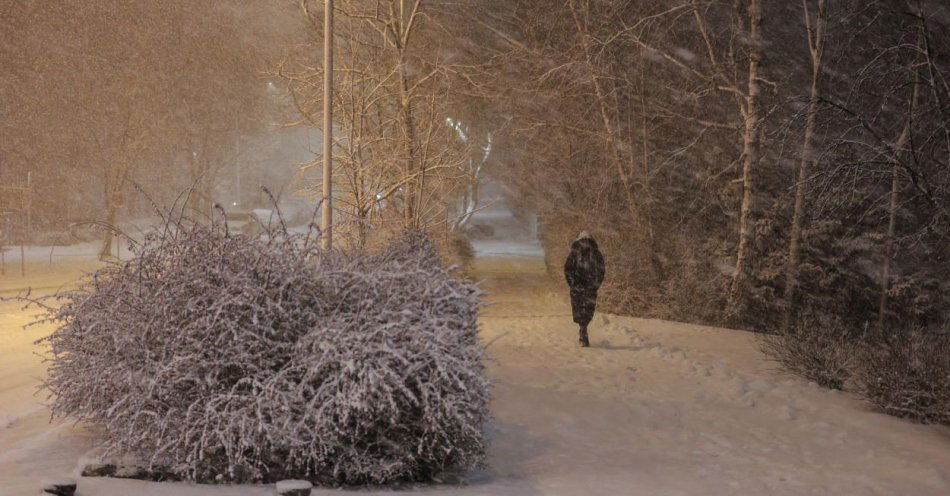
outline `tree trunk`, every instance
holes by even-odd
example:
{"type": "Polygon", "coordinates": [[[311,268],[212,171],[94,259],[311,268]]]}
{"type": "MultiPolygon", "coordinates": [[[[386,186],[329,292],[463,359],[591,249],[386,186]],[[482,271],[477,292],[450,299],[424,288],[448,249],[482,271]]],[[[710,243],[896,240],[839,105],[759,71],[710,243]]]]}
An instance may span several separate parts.
{"type": "Polygon", "coordinates": [[[198,197],[200,196],[201,186],[200,188],[201,174],[200,167],[194,154],[192,154],[191,163],[189,170],[190,188],[187,198],[188,209],[192,217],[197,218],[200,210],[198,197]]]}
{"type": "Polygon", "coordinates": [[[896,234],[897,212],[900,184],[900,161],[910,136],[912,124],[913,113],[915,109],[919,91],[919,86],[915,84],[906,122],[894,149],[891,186],[888,213],[888,226],[885,241],[885,251],[881,269],[881,293],[878,312],[878,326],[883,331],[886,320],[886,316],[891,268],[891,261],[895,252],[894,239],[896,234]]]}
{"type": "MultiPolygon", "coordinates": [[[[415,134],[411,101],[409,90],[408,77],[404,49],[400,49],[399,55],[400,91],[406,150],[406,164],[405,171],[406,177],[410,177],[414,172],[415,156],[415,134]]],[[[421,195],[414,180],[409,180],[405,185],[405,220],[409,228],[416,227],[416,213],[414,207],[415,195],[421,195]]]]}
{"type": "Polygon", "coordinates": [[[112,247],[114,238],[113,227],[116,222],[118,207],[116,195],[111,193],[106,196],[107,201],[106,210],[106,214],[103,239],[99,254],[99,259],[104,260],[112,256],[112,247]]]}
{"type": "Polygon", "coordinates": [[[881,297],[880,297],[878,322],[879,328],[883,330],[885,325],[889,286],[890,270],[890,263],[894,253],[894,238],[896,231],[896,218],[899,190],[899,168],[894,164],[892,172],[892,181],[890,194],[889,217],[887,236],[885,240],[885,252],[881,272],[881,297]]]}
{"type": "Polygon", "coordinates": [[[363,250],[366,246],[368,237],[368,225],[368,212],[361,212],[358,216],[356,228],[357,230],[357,245],[359,250],[363,250]]]}
{"type": "Polygon", "coordinates": [[[201,199],[199,206],[203,214],[213,219],[213,195],[214,183],[211,172],[211,165],[204,159],[202,165],[202,177],[200,181],[200,186],[201,199]]]}
{"type": "Polygon", "coordinates": [[[812,62],[812,82],[803,140],[802,153],[796,186],[794,208],[789,244],[789,251],[786,272],[786,280],[784,296],[786,304],[786,327],[791,323],[795,305],[795,294],[797,287],[802,235],[805,213],[806,191],[805,183],[815,162],[813,141],[820,91],[820,82],[823,68],[822,63],[825,15],[824,0],[819,0],[818,5],[817,26],[812,31],[807,0],[803,0],[803,7],[809,39],[809,46],[812,62]]]}
{"type": "Polygon", "coordinates": [[[743,183],[743,196],[740,209],[739,237],[736,260],[736,266],[730,293],[729,311],[736,315],[742,313],[742,302],[747,283],[750,262],[749,253],[753,232],[753,209],[754,193],[753,170],[758,157],[759,119],[759,102],[760,88],[758,78],[759,67],[761,60],[761,38],[759,30],[761,23],[761,8],[759,0],[749,0],[749,32],[750,44],[748,84],[743,115],[744,119],[742,185],[743,183]]]}

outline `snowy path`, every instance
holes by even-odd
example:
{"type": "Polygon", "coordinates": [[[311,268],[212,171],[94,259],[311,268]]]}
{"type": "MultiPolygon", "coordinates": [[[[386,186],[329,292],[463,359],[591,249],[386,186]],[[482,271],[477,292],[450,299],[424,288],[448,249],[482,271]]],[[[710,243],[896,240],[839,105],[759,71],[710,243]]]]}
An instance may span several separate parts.
{"type": "Polygon", "coordinates": [[[578,349],[566,297],[550,291],[539,261],[500,262],[482,261],[496,304],[484,316],[486,340],[499,339],[490,349],[497,359],[492,371],[496,384],[495,414],[503,434],[521,438],[527,447],[507,446],[516,442],[502,434],[496,441],[496,452],[504,455],[497,468],[519,459],[510,475],[528,477],[539,494],[720,495],[950,495],[950,429],[912,424],[869,411],[862,403],[842,393],[827,391],[793,378],[777,376],[756,350],[753,336],[748,333],[660,321],[598,315],[591,327],[592,349],[578,349]]]}
{"type": "MultiPolygon", "coordinates": [[[[441,486],[409,491],[432,495],[950,495],[950,429],[920,426],[872,412],[860,402],[844,394],[826,391],[795,379],[775,375],[756,350],[753,337],[747,333],[667,322],[598,315],[591,327],[592,349],[579,349],[566,298],[550,284],[537,257],[492,257],[479,259],[477,270],[492,301],[482,317],[484,338],[494,358],[488,370],[495,383],[489,469],[472,476],[469,484],[460,488],[441,486]]],[[[40,476],[69,474],[92,445],[92,434],[79,426],[48,422],[48,414],[32,393],[44,370],[30,343],[49,329],[20,330],[29,317],[15,305],[0,302],[0,495],[35,494],[40,476]]],[[[140,495],[270,495],[274,489],[264,486],[214,487],[81,478],[80,493],[85,496],[140,495]]],[[[392,494],[388,491],[361,491],[357,494],[392,494]]],[[[330,490],[314,490],[314,495],[338,493],[330,490]]]]}

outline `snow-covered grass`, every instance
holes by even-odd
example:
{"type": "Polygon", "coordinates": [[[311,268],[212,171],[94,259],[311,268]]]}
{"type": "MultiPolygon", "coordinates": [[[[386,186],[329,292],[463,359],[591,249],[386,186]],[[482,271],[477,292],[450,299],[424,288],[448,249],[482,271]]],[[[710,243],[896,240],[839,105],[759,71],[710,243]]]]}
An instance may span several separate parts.
{"type": "MultiPolygon", "coordinates": [[[[494,357],[487,371],[495,384],[487,468],[470,476],[465,487],[437,486],[406,492],[437,496],[581,495],[604,494],[643,495],[950,495],[950,429],[918,425],[879,413],[857,398],[776,373],[757,349],[754,337],[746,332],[598,314],[591,326],[592,348],[583,350],[576,347],[576,328],[571,321],[568,299],[549,284],[540,258],[480,258],[475,267],[492,304],[483,311],[481,337],[494,357]]],[[[50,329],[18,330],[29,318],[11,304],[0,304],[0,391],[5,395],[0,411],[20,411],[20,420],[0,431],[0,495],[34,493],[43,475],[74,476],[79,457],[92,448],[92,437],[83,427],[48,421],[48,413],[37,408],[32,391],[42,373],[31,340],[50,329]],[[12,358],[18,365],[4,366],[12,358]]],[[[148,495],[159,496],[271,495],[274,485],[217,487],[87,478],[79,478],[80,493],[90,496],[148,495]]],[[[313,495],[338,494],[335,490],[314,489],[313,495]]],[[[391,490],[369,490],[360,494],[392,494],[391,490]]]]}

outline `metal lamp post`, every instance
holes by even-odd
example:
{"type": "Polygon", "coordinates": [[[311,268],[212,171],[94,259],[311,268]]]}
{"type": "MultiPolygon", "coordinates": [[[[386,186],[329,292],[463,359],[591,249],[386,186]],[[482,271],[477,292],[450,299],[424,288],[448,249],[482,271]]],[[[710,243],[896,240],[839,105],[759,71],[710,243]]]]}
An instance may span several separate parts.
{"type": "Polygon", "coordinates": [[[324,158],[323,171],[322,239],[322,247],[328,251],[332,246],[332,98],[333,76],[333,0],[325,0],[324,70],[324,105],[323,154],[324,158]]]}

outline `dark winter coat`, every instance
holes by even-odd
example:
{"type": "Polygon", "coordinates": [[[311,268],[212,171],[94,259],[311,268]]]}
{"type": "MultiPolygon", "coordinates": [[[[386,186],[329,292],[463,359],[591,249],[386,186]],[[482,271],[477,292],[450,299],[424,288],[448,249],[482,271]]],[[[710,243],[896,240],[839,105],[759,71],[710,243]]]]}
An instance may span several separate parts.
{"type": "Polygon", "coordinates": [[[570,288],[572,307],[573,321],[585,327],[591,320],[595,311],[597,292],[603,281],[605,274],[605,264],[603,256],[593,238],[588,235],[577,239],[572,243],[571,250],[564,265],[565,277],[570,288]]]}

